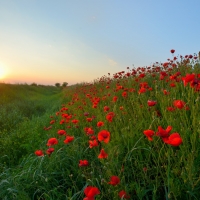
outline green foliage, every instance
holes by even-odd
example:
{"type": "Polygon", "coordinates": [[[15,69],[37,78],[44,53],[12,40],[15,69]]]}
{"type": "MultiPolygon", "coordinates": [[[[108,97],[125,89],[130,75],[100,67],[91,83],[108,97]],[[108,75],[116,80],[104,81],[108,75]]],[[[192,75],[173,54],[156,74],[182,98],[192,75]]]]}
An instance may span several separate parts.
{"type": "Polygon", "coordinates": [[[59,107],[61,103],[63,94],[58,90],[54,87],[40,87],[34,88],[34,86],[22,85],[0,85],[0,89],[2,90],[2,95],[0,99],[1,104],[0,105],[0,161],[2,164],[0,167],[0,172],[4,166],[10,167],[17,164],[24,156],[34,151],[35,148],[39,145],[42,138],[44,139],[45,135],[41,135],[42,132],[44,132],[43,127],[49,123],[49,116],[53,114],[59,107]]]}
{"type": "Polygon", "coordinates": [[[60,87],[60,83],[55,83],[56,88],[57,87],[60,87]]]}
{"type": "Polygon", "coordinates": [[[67,82],[63,82],[62,85],[62,87],[65,87],[69,84],[67,82]]]}

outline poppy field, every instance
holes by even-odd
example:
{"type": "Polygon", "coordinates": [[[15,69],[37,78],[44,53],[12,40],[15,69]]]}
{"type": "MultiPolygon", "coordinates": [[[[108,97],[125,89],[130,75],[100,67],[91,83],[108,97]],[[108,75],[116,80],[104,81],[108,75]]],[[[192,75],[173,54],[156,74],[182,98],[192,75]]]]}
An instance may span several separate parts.
{"type": "Polygon", "coordinates": [[[192,55],[177,56],[172,48],[169,60],[162,63],[156,62],[150,66],[133,68],[127,67],[125,71],[116,72],[113,76],[109,73],[90,83],[82,83],[67,87],[63,90],[64,96],[59,109],[48,117],[38,132],[31,132],[32,136],[37,135],[37,148],[33,140],[29,145],[34,146],[34,150],[26,154],[15,167],[4,167],[0,177],[0,199],[41,200],[100,200],[135,199],[143,200],[184,199],[200,199],[200,102],[200,65],[199,58],[196,54],[192,55]]]}

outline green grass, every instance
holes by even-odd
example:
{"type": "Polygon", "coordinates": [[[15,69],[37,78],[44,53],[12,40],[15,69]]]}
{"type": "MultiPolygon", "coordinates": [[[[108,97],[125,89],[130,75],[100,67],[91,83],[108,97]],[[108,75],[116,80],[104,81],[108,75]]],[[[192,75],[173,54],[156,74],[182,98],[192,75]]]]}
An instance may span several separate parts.
{"type": "MultiPolygon", "coordinates": [[[[195,91],[190,85],[184,86],[182,79],[187,74],[195,73],[198,84],[200,90],[200,66],[191,59],[191,65],[180,64],[173,68],[170,66],[165,69],[168,75],[160,81],[160,72],[165,70],[160,68],[155,71],[153,65],[150,72],[144,71],[146,76],[142,78],[139,74],[132,76],[126,76],[126,72],[117,74],[122,78],[104,77],[91,84],[79,84],[68,87],[61,92],[57,91],[53,93],[37,92],[38,96],[42,95],[41,100],[30,98],[37,104],[46,105],[45,110],[42,114],[37,113],[13,127],[4,126],[6,131],[10,131],[7,137],[5,133],[1,142],[6,153],[1,154],[5,162],[1,165],[0,186],[0,195],[1,199],[50,200],[79,200],[85,197],[84,191],[87,186],[97,187],[101,193],[94,198],[100,200],[120,199],[119,192],[123,190],[133,199],[145,200],[158,199],[176,200],[183,199],[200,199],[200,171],[199,167],[200,163],[200,116],[199,91],[195,91]],[[169,126],[173,128],[169,134],[179,133],[182,141],[179,145],[173,146],[163,142],[162,138],[156,135],[159,125],[165,129],[169,126]],[[106,143],[99,141],[99,145],[90,149],[88,141],[92,139],[84,130],[89,127],[94,130],[93,136],[98,137],[100,130],[106,130],[110,132],[110,141],[106,143]],[[45,146],[49,138],[54,138],[58,139],[58,144],[50,146],[56,150],[50,155],[45,152],[49,147],[45,146]],[[174,107],[173,100],[182,100],[187,104],[181,109],[176,108],[173,112],[167,111],[168,106],[174,107]],[[65,130],[68,136],[73,136],[74,140],[67,144],[63,143],[66,137],[58,135],[58,130],[65,130]],[[120,177],[120,183],[115,186],[108,184],[112,175],[120,177]],[[140,84],[147,81],[149,87],[145,93],[139,94],[140,84]],[[151,142],[142,131],[152,129],[155,133],[151,142]],[[97,158],[102,147],[109,156],[104,159],[97,158]],[[79,160],[88,160],[89,165],[84,167],[79,166],[79,160]],[[109,112],[113,112],[114,116],[111,123],[106,118],[109,112]],[[147,100],[155,100],[157,104],[151,107],[147,105],[147,100]],[[37,156],[33,153],[37,150],[42,150],[45,156],[37,156]],[[49,127],[52,120],[56,121],[49,130],[43,130],[44,126],[49,127]],[[104,122],[104,126],[98,128],[97,124],[100,121],[104,122]],[[162,93],[165,88],[169,92],[168,96],[162,93]],[[113,102],[114,95],[118,97],[117,101],[113,102]],[[105,105],[109,107],[109,111],[104,110],[105,105]],[[175,83],[176,87],[171,87],[170,83],[175,83]],[[127,91],[127,97],[122,95],[127,91]],[[72,120],[78,120],[77,124],[72,120]]],[[[14,114],[13,120],[18,116],[14,114]]]]}
{"type": "Polygon", "coordinates": [[[0,163],[4,164],[0,167],[5,166],[11,167],[16,164],[18,164],[20,159],[22,159],[24,155],[30,154],[40,143],[42,137],[41,132],[43,132],[43,127],[49,123],[48,119],[50,115],[54,113],[59,108],[61,103],[63,94],[61,90],[52,86],[36,86],[22,85],[0,84],[1,97],[0,100],[0,163]]]}

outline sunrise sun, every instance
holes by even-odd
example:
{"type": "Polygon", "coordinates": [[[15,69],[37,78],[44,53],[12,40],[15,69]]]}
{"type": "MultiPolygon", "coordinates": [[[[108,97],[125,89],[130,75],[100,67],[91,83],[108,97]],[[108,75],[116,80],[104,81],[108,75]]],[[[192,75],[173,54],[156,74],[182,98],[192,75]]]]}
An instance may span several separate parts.
{"type": "Polygon", "coordinates": [[[1,63],[0,64],[0,79],[1,79],[5,78],[6,74],[6,70],[5,66],[1,63]]]}

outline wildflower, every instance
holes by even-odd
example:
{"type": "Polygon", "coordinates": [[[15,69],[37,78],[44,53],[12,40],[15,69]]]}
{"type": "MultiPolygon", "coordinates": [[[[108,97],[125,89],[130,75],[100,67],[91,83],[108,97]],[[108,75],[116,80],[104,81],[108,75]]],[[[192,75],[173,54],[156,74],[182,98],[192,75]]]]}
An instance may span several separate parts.
{"type": "Polygon", "coordinates": [[[176,84],[175,83],[171,83],[170,86],[171,87],[176,87],[176,84]]]}
{"type": "Polygon", "coordinates": [[[181,109],[185,106],[185,102],[181,100],[174,100],[173,105],[179,109],[181,109]]]}
{"type": "Polygon", "coordinates": [[[167,95],[171,93],[166,90],[163,90],[164,95],[167,95]]]}
{"type": "Polygon", "coordinates": [[[147,172],[148,168],[147,170],[147,167],[144,167],[143,170],[143,172],[147,172]]]}
{"type": "Polygon", "coordinates": [[[94,134],[94,130],[93,129],[89,127],[88,129],[87,127],[84,129],[87,135],[91,135],[94,134]]]}
{"type": "Polygon", "coordinates": [[[161,138],[168,137],[170,132],[172,129],[171,125],[170,127],[169,125],[165,131],[161,126],[158,126],[158,132],[155,134],[158,136],[163,137],[161,138]]]}
{"type": "Polygon", "coordinates": [[[49,156],[50,155],[54,152],[54,148],[50,148],[46,150],[46,152],[49,156]]]}
{"type": "Polygon", "coordinates": [[[110,111],[108,110],[111,109],[107,106],[104,107],[104,112],[110,111]]]}
{"type": "Polygon", "coordinates": [[[103,150],[105,149],[101,149],[100,153],[98,157],[99,159],[103,159],[108,157],[108,154],[103,150]]]}
{"type": "Polygon", "coordinates": [[[67,144],[73,141],[74,139],[74,137],[72,136],[66,136],[66,139],[64,141],[65,144],[67,144]]]}
{"type": "Polygon", "coordinates": [[[189,81],[190,82],[194,81],[195,78],[195,74],[187,74],[185,75],[187,76],[183,77],[182,78],[184,85],[185,87],[189,81]]]}
{"type": "Polygon", "coordinates": [[[106,119],[110,122],[112,122],[113,118],[115,114],[112,112],[111,112],[106,115],[106,119]]]}
{"type": "Polygon", "coordinates": [[[50,146],[58,144],[58,140],[55,138],[50,138],[47,143],[47,146],[50,146]]]}
{"type": "Polygon", "coordinates": [[[149,100],[147,101],[148,105],[149,106],[153,106],[157,104],[157,103],[158,102],[149,100]]]}
{"type": "Polygon", "coordinates": [[[177,109],[173,107],[167,107],[167,110],[171,112],[172,112],[177,109]]]}
{"type": "Polygon", "coordinates": [[[175,51],[176,50],[172,49],[169,51],[173,54],[175,51]]]}
{"type": "Polygon", "coordinates": [[[100,121],[97,123],[97,127],[100,127],[104,125],[104,122],[100,121]]]}
{"type": "Polygon", "coordinates": [[[131,197],[128,195],[127,194],[124,190],[121,190],[118,194],[121,199],[123,198],[124,199],[129,199],[131,197]]]}
{"type": "Polygon", "coordinates": [[[90,113],[86,112],[85,111],[84,116],[88,116],[89,114],[90,113]]]}
{"type": "Polygon", "coordinates": [[[94,200],[94,199],[96,195],[100,194],[100,192],[98,188],[96,187],[89,186],[84,189],[84,194],[87,196],[82,200],[94,200]]]}
{"type": "Polygon", "coordinates": [[[172,133],[169,137],[164,140],[164,142],[172,146],[180,146],[178,145],[182,144],[182,139],[179,134],[180,133],[172,133]]]}
{"type": "Polygon", "coordinates": [[[44,156],[44,154],[42,150],[36,150],[35,153],[35,155],[40,156],[44,156]]]}
{"type": "Polygon", "coordinates": [[[88,166],[89,164],[90,163],[86,160],[80,160],[79,163],[79,167],[88,166]]]}
{"type": "Polygon", "coordinates": [[[65,122],[64,118],[63,120],[62,118],[60,121],[60,124],[64,124],[65,122]]]}
{"type": "Polygon", "coordinates": [[[94,119],[92,118],[86,118],[87,121],[90,122],[94,119]]]}
{"type": "Polygon", "coordinates": [[[70,121],[73,123],[76,124],[80,121],[79,120],[75,119],[74,119],[70,121]]]}
{"type": "Polygon", "coordinates": [[[58,133],[60,135],[66,135],[66,131],[64,130],[58,130],[57,134],[58,133]]]}
{"type": "Polygon", "coordinates": [[[142,86],[138,92],[139,94],[147,92],[145,91],[147,90],[143,87],[142,86]]]}
{"type": "Polygon", "coordinates": [[[50,124],[54,124],[55,122],[55,120],[51,120],[50,123],[50,124]]]}
{"type": "Polygon", "coordinates": [[[108,143],[110,140],[110,132],[107,131],[107,130],[103,130],[99,132],[98,135],[98,139],[100,142],[103,141],[106,143],[108,143]]]}
{"type": "Polygon", "coordinates": [[[113,102],[116,102],[118,98],[119,97],[115,96],[113,98],[113,102]]]}
{"type": "Polygon", "coordinates": [[[153,138],[154,132],[153,130],[144,130],[143,132],[147,137],[149,141],[152,141],[153,140],[152,136],[153,138]]]}
{"type": "Polygon", "coordinates": [[[127,97],[127,95],[128,95],[126,91],[125,90],[122,94],[123,97],[127,97]]]}
{"type": "Polygon", "coordinates": [[[95,138],[94,140],[89,140],[89,147],[92,148],[96,146],[98,146],[98,142],[95,138]]]}
{"type": "Polygon", "coordinates": [[[110,184],[114,186],[119,184],[120,182],[120,180],[118,176],[111,176],[110,180],[111,181],[107,183],[110,184]]]}

